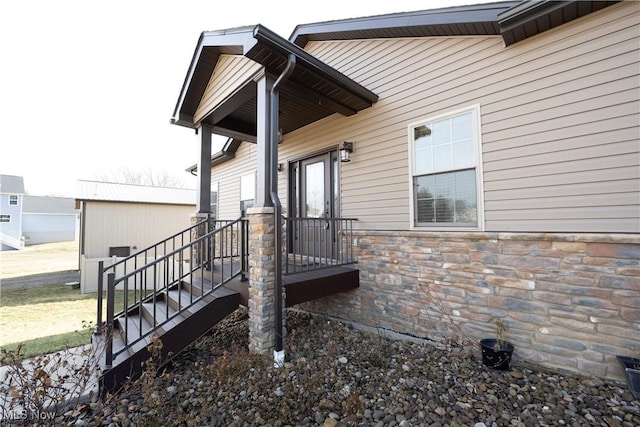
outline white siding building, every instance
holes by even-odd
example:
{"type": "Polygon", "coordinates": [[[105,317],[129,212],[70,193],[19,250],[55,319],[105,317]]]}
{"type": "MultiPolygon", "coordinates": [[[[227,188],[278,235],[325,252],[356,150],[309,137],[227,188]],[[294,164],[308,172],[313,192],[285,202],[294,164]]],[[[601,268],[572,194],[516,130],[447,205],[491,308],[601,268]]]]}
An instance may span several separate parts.
{"type": "Polygon", "coordinates": [[[196,191],[191,189],[171,188],[90,181],[79,181],[77,201],[80,209],[80,253],[81,287],[82,292],[95,292],[97,288],[97,268],[99,260],[108,265],[111,258],[131,255],[176,233],[189,227],[195,207],[196,191]]]}

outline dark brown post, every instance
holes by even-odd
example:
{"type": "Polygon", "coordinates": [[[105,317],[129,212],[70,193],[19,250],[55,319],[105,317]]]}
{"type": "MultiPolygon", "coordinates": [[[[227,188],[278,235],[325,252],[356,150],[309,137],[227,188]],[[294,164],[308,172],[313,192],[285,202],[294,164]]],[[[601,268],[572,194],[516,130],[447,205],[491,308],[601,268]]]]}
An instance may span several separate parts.
{"type": "Polygon", "coordinates": [[[200,134],[200,154],[198,164],[198,196],[196,206],[196,211],[199,213],[210,213],[211,193],[211,155],[212,149],[211,145],[212,141],[212,127],[206,124],[202,124],[199,130],[200,134]]]}
{"type": "Polygon", "coordinates": [[[102,311],[103,305],[102,301],[103,295],[103,274],[104,261],[99,261],[98,266],[98,288],[97,309],[97,313],[96,332],[95,330],[96,335],[101,335],[102,319],[102,311]]]}
{"type": "Polygon", "coordinates": [[[107,284],[107,331],[105,355],[105,368],[109,370],[112,366],[113,360],[113,336],[114,314],[115,288],[114,282],[116,273],[112,272],[107,275],[108,279],[107,284]]]}

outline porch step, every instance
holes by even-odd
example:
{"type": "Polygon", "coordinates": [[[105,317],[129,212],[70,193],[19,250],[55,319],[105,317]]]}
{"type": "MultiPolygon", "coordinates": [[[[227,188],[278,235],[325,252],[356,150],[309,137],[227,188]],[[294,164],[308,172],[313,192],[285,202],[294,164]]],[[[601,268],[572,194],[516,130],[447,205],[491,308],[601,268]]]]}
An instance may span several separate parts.
{"type": "MultiPolygon", "coordinates": [[[[160,353],[161,365],[168,362],[190,344],[203,335],[219,322],[238,308],[240,303],[240,293],[222,287],[200,299],[200,290],[193,287],[188,282],[183,282],[175,289],[156,297],[155,312],[153,302],[146,302],[133,308],[126,314],[114,320],[113,343],[113,351],[116,353],[125,349],[125,336],[128,343],[138,340],[135,344],[115,357],[110,368],[104,370],[100,378],[101,392],[118,390],[127,380],[134,380],[142,373],[144,361],[151,357],[148,347],[154,337],[158,337],[162,343],[162,349],[160,353]],[[194,291],[193,302],[190,291],[194,291]]],[[[104,341],[104,337],[95,337],[96,342],[104,341]]]]}
{"type": "Polygon", "coordinates": [[[160,324],[163,324],[162,329],[166,330],[179,324],[181,319],[175,317],[178,312],[163,300],[156,300],[155,311],[154,310],[154,303],[143,303],[143,315],[148,322],[155,327],[160,324]]]}

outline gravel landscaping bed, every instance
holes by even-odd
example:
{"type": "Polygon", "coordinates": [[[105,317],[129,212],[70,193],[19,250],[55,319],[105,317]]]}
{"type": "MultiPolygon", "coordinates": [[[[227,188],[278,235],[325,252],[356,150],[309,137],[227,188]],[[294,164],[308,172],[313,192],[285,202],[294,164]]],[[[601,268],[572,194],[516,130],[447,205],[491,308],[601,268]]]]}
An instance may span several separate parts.
{"type": "Polygon", "coordinates": [[[67,413],[64,424],[80,426],[182,425],[187,426],[469,426],[617,426],[632,427],[640,425],[640,404],[633,399],[625,384],[572,374],[544,371],[516,364],[507,372],[491,370],[482,365],[479,348],[469,352],[461,348],[440,349],[425,343],[388,339],[378,335],[362,332],[337,321],[296,311],[288,311],[286,320],[288,335],[285,340],[288,360],[282,368],[273,368],[271,357],[247,354],[248,327],[246,311],[240,309],[180,355],[158,376],[151,375],[152,365],[139,381],[104,403],[95,402],[76,413],[72,422],[67,413]]]}

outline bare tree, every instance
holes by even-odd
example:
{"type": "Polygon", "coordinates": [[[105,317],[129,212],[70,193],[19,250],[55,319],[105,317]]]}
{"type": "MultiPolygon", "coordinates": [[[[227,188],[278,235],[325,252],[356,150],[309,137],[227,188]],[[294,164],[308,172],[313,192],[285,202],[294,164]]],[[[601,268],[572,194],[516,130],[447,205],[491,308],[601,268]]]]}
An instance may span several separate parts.
{"type": "Polygon", "coordinates": [[[115,171],[104,171],[100,172],[95,175],[96,179],[101,181],[128,184],[146,185],[151,186],[175,188],[185,188],[185,183],[177,177],[171,175],[165,171],[158,171],[150,168],[145,170],[134,170],[127,167],[122,167],[115,171]]]}

